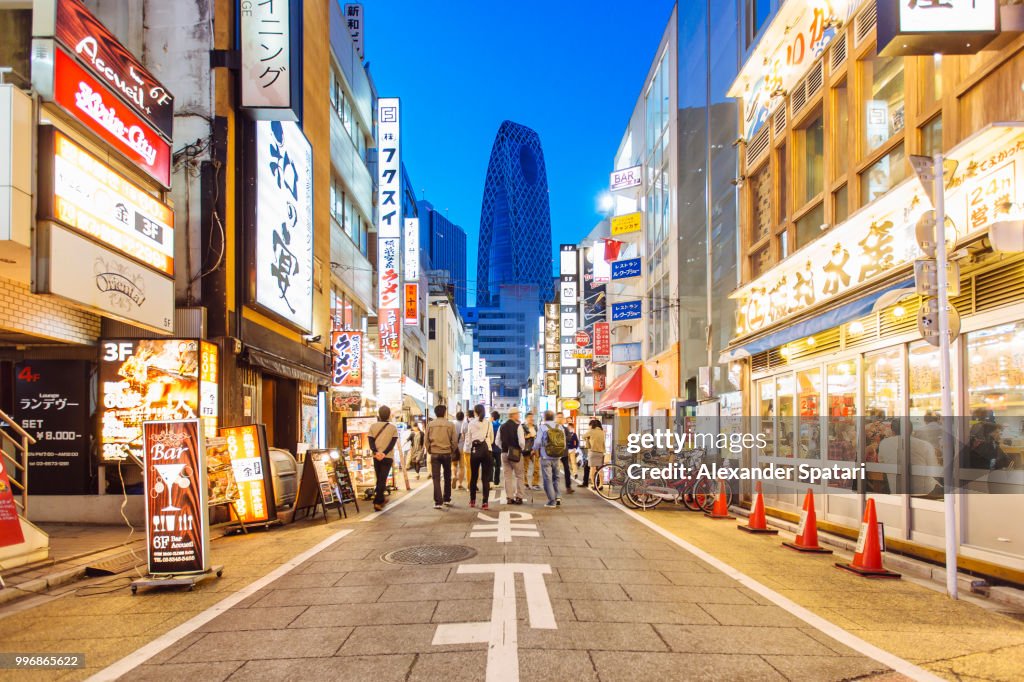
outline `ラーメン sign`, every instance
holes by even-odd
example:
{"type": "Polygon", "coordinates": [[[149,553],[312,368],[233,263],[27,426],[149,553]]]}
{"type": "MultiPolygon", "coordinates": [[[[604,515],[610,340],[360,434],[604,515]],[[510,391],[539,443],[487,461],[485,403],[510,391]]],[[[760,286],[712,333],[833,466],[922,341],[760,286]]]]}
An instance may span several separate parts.
{"type": "Polygon", "coordinates": [[[174,275],[174,217],[171,209],[60,132],[47,126],[40,128],[39,141],[40,185],[38,211],[40,217],[56,220],[166,275],[174,275]]]}
{"type": "Polygon", "coordinates": [[[331,337],[331,345],[334,356],[332,379],[332,387],[346,387],[357,388],[362,386],[363,346],[364,333],[357,331],[333,331],[331,337]]]}
{"type": "Polygon", "coordinates": [[[55,47],[53,55],[53,80],[49,90],[40,91],[44,98],[52,100],[164,187],[170,187],[170,146],[155,129],[99,81],[59,47],[55,47]]]}
{"type": "Polygon", "coordinates": [[[220,429],[220,435],[225,437],[229,456],[239,491],[239,497],[233,505],[238,518],[243,523],[261,523],[276,519],[276,511],[268,451],[264,429],[261,423],[220,429]]]}
{"type": "Polygon", "coordinates": [[[250,278],[254,290],[252,297],[255,303],[301,330],[308,331],[312,328],[313,296],[313,257],[312,150],[309,142],[297,124],[286,121],[256,121],[256,127],[255,212],[255,243],[250,278]]]}
{"type": "Polygon", "coordinates": [[[197,419],[164,421],[147,421],[143,426],[141,447],[144,451],[144,479],[148,567],[150,575],[198,573],[209,569],[208,545],[209,541],[207,470],[205,464],[203,434],[197,419]]]}

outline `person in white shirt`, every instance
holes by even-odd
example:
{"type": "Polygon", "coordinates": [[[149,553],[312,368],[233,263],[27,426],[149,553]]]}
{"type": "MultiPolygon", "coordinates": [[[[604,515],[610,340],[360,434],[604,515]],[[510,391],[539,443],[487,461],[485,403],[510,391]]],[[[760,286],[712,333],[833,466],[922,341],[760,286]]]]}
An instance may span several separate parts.
{"type": "Polygon", "coordinates": [[[475,507],[478,481],[483,487],[482,509],[488,509],[488,505],[493,465],[492,448],[494,441],[494,430],[487,418],[486,410],[481,403],[474,407],[475,418],[468,420],[461,451],[470,453],[470,507],[475,507]]]}

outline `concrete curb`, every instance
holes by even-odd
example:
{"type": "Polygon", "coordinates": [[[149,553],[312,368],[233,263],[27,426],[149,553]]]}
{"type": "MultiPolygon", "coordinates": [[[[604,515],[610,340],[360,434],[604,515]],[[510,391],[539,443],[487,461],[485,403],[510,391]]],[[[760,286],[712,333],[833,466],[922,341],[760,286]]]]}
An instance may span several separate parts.
{"type": "MultiPolygon", "coordinates": [[[[887,567],[910,576],[945,586],[945,568],[897,554],[885,553],[885,562],[887,567]]],[[[959,589],[966,594],[1005,606],[1024,609],[1024,591],[1015,588],[1003,586],[992,586],[988,596],[971,592],[971,586],[976,577],[960,573],[958,577],[959,589]]],[[[819,529],[818,538],[820,542],[846,552],[852,556],[857,544],[855,540],[833,535],[819,529]]],[[[768,525],[796,535],[798,524],[769,516],[767,516],[768,525]]],[[[749,510],[734,505],[730,511],[745,518],[749,516],[749,510]]]]}
{"type": "Polygon", "coordinates": [[[44,594],[47,590],[85,578],[86,566],[80,566],[24,582],[15,586],[8,586],[0,591],[0,606],[20,599],[44,594]]]}

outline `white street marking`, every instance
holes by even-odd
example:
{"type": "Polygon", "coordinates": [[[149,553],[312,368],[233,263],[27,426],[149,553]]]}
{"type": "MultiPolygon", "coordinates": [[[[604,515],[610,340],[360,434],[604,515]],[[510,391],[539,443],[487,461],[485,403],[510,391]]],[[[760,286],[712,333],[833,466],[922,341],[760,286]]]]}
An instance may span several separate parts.
{"type": "Polygon", "coordinates": [[[470,538],[496,538],[498,543],[506,543],[511,542],[513,537],[540,537],[536,524],[521,523],[533,518],[531,514],[524,512],[518,512],[500,511],[497,519],[483,513],[478,513],[476,517],[486,523],[473,525],[470,538]]]}
{"type": "Polygon", "coordinates": [[[489,682],[518,682],[519,676],[517,620],[515,574],[523,573],[530,627],[537,629],[557,629],[549,594],[543,576],[552,572],[549,564],[461,564],[457,572],[461,574],[480,573],[494,573],[495,577],[491,618],[489,622],[442,624],[437,627],[432,644],[437,645],[475,643],[488,643],[488,654],[485,680],[489,682]]]}

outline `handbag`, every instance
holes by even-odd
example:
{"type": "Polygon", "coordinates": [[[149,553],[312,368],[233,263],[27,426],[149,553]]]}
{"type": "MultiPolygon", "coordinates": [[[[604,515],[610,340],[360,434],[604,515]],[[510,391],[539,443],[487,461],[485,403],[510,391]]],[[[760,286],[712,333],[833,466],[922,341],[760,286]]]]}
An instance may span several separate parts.
{"type": "Polygon", "coordinates": [[[522,457],[522,450],[517,447],[513,447],[508,450],[506,454],[507,460],[511,463],[517,463],[521,461],[522,457]]]}

